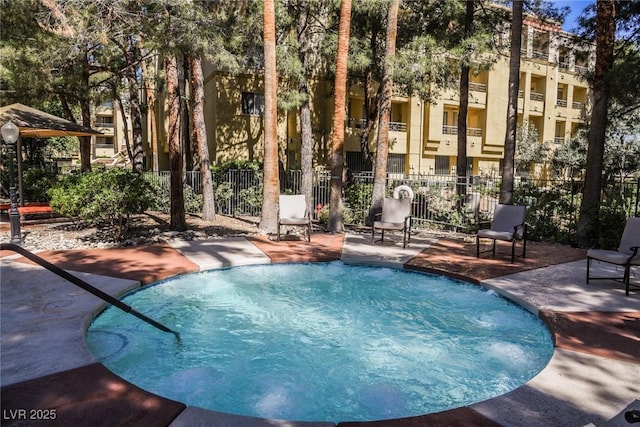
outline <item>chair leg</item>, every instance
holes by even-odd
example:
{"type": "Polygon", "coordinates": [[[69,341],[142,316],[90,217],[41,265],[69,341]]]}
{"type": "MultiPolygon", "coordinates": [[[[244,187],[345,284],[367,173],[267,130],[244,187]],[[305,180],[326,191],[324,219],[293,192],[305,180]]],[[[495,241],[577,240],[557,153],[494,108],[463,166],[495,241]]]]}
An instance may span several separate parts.
{"type": "Polygon", "coordinates": [[[586,283],[589,284],[590,275],[589,277],[589,275],[591,263],[591,258],[587,257],[587,270],[586,283]]]}
{"type": "Polygon", "coordinates": [[[277,227],[277,240],[279,243],[280,239],[280,224],[278,224],[277,227]]]}
{"type": "Polygon", "coordinates": [[[630,281],[630,268],[631,268],[630,264],[629,264],[625,266],[624,279],[623,279],[625,286],[625,295],[629,297],[630,281]]]}
{"type": "Polygon", "coordinates": [[[497,240],[493,239],[492,248],[492,257],[495,258],[496,246],[496,241],[497,240]]]}
{"type": "Polygon", "coordinates": [[[372,227],[371,242],[372,246],[375,242],[375,227],[372,227]]]}
{"type": "Polygon", "coordinates": [[[308,227],[308,242],[311,242],[311,237],[312,227],[311,223],[309,223],[307,229],[308,227]]]}
{"type": "Polygon", "coordinates": [[[480,237],[476,236],[476,257],[479,258],[480,252],[480,245],[479,238],[480,237]]]}
{"type": "Polygon", "coordinates": [[[513,263],[515,259],[515,248],[516,242],[515,238],[512,242],[511,255],[511,263],[513,263]]]}

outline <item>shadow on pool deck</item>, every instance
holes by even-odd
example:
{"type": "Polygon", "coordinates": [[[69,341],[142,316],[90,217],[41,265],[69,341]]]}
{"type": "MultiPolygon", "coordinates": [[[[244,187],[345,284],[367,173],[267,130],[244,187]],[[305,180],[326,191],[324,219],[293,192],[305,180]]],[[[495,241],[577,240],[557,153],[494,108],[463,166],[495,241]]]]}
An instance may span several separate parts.
{"type": "MultiPolygon", "coordinates": [[[[245,425],[246,420],[204,411],[204,416],[180,403],[159,397],[143,391],[112,374],[98,363],[90,363],[75,368],[2,386],[1,400],[3,411],[3,424],[20,425],[39,424],[33,420],[19,420],[20,409],[56,409],[56,419],[40,423],[48,425],[147,425],[151,426],[176,425],[245,425]]],[[[634,305],[640,294],[632,293],[631,305],[639,309],[617,312],[605,306],[599,311],[566,311],[543,308],[541,315],[553,329],[558,349],[581,353],[587,361],[592,356],[638,364],[640,359],[640,304],[634,305]]],[[[448,274],[457,277],[466,277],[478,282],[563,263],[584,260],[585,251],[568,247],[531,242],[527,245],[527,257],[510,264],[508,253],[501,254],[494,258],[476,258],[474,242],[459,240],[441,239],[432,244],[412,249],[416,252],[404,266],[408,269],[448,274]]],[[[145,284],[178,274],[197,271],[200,267],[179,250],[168,245],[151,245],[142,247],[95,250],[52,251],[40,253],[43,258],[68,270],[134,280],[145,284]]],[[[347,240],[343,234],[315,233],[310,243],[298,240],[273,241],[265,236],[250,237],[245,244],[257,247],[272,263],[340,260],[347,240]]],[[[479,405],[477,410],[467,407],[424,416],[376,423],[342,423],[341,426],[493,426],[509,424],[503,420],[508,416],[494,414],[494,409],[479,405]]],[[[324,423],[300,423],[260,420],[250,420],[253,426],[293,426],[328,425],[324,423]]],[[[7,361],[4,348],[10,349],[12,343],[7,337],[12,319],[6,319],[3,308],[2,323],[3,366],[7,361]]],[[[554,407],[548,411],[565,411],[568,405],[550,391],[541,400],[554,407]]],[[[526,407],[528,398],[517,404],[521,406],[507,411],[519,412],[521,421],[539,419],[531,416],[536,409],[526,407]]],[[[597,415],[589,408],[570,408],[579,412],[576,426],[597,415]]],[[[548,414],[538,412],[541,422],[531,422],[530,425],[560,425],[548,414]]],[[[374,259],[379,248],[364,243],[362,247],[374,259]]],[[[34,352],[45,351],[35,341],[30,343],[34,352]]],[[[39,324],[35,315],[34,328],[46,328],[46,324],[39,324]]],[[[2,267],[11,268],[11,263],[3,261],[2,267]]],[[[3,298],[3,306],[12,302],[3,298]]],[[[242,251],[233,255],[242,258],[242,251]]],[[[3,251],[0,256],[13,255],[3,251]]]]}
{"type": "Polygon", "coordinates": [[[498,241],[496,257],[492,258],[490,254],[481,254],[480,258],[476,257],[476,249],[475,242],[461,240],[441,239],[405,264],[406,268],[445,274],[474,280],[478,282],[487,279],[562,263],[574,261],[586,258],[586,251],[561,245],[554,245],[537,242],[528,242],[527,245],[525,258],[516,258],[514,262],[510,263],[510,245],[498,241]]]}

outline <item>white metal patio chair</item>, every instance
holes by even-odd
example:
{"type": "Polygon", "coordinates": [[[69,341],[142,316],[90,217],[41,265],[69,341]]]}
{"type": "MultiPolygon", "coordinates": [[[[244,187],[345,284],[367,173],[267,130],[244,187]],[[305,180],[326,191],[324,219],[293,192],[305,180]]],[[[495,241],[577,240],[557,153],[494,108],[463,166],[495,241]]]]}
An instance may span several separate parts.
{"type": "Polygon", "coordinates": [[[279,208],[277,234],[277,241],[280,241],[281,231],[281,226],[290,226],[305,227],[306,238],[310,243],[312,226],[310,213],[308,212],[306,204],[306,199],[304,195],[279,195],[279,208]]]}
{"type": "Polygon", "coordinates": [[[402,199],[396,198],[386,198],[383,200],[382,213],[375,215],[381,219],[373,222],[372,231],[371,243],[376,244],[375,236],[376,230],[381,230],[381,239],[376,241],[380,242],[384,241],[384,235],[385,231],[402,231],[403,235],[403,249],[410,242],[412,198],[406,198],[402,199]]]}

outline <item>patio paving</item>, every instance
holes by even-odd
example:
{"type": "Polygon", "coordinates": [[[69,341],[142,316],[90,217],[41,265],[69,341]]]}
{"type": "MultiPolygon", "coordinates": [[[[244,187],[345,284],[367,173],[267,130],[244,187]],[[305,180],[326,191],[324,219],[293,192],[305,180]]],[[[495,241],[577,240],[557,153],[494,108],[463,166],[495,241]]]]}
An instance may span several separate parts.
{"type": "MultiPolygon", "coordinates": [[[[295,239],[276,242],[265,236],[208,240],[118,249],[51,251],[39,253],[43,258],[68,270],[111,295],[120,295],[139,286],[179,274],[238,265],[293,262],[342,260],[347,263],[373,264],[466,277],[509,297],[541,316],[555,333],[556,350],[548,366],[532,380],[510,393],[465,407],[419,417],[380,422],[357,423],[361,426],[472,426],[520,425],[537,426],[625,426],[623,411],[640,407],[640,292],[632,292],[627,298],[620,283],[606,280],[585,284],[585,252],[577,249],[531,242],[527,248],[527,257],[510,264],[507,254],[476,259],[474,242],[433,237],[412,238],[412,243],[405,250],[397,239],[371,246],[369,235],[314,233],[310,243],[295,239]]],[[[191,407],[143,391],[106,370],[87,349],[83,338],[87,325],[103,306],[100,300],[43,269],[9,253],[1,252],[1,365],[0,376],[3,425],[117,425],[182,426],[205,425],[228,426],[327,426],[332,424],[270,420],[234,416],[191,407]],[[30,409],[55,410],[56,418],[49,421],[29,419],[30,409]]],[[[599,265],[600,273],[609,269],[599,265]]]]}

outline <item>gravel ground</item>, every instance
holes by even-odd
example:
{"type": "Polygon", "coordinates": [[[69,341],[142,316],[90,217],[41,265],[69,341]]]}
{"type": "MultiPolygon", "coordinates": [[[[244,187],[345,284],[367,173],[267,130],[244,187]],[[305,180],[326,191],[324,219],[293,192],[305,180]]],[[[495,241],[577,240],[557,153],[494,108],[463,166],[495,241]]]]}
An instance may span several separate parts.
{"type": "MultiPolygon", "coordinates": [[[[21,228],[23,239],[22,247],[31,251],[52,250],[63,250],[89,248],[101,248],[131,246],[168,242],[172,240],[198,240],[237,236],[245,236],[262,233],[258,228],[259,218],[255,217],[247,217],[237,218],[217,214],[214,222],[204,222],[196,215],[186,215],[187,231],[179,232],[169,230],[169,215],[158,212],[149,212],[135,217],[124,239],[120,241],[113,241],[105,230],[73,223],[60,218],[48,219],[37,219],[26,221],[21,228]]],[[[0,225],[0,241],[8,242],[10,238],[10,229],[7,216],[3,215],[0,225]]]]}

